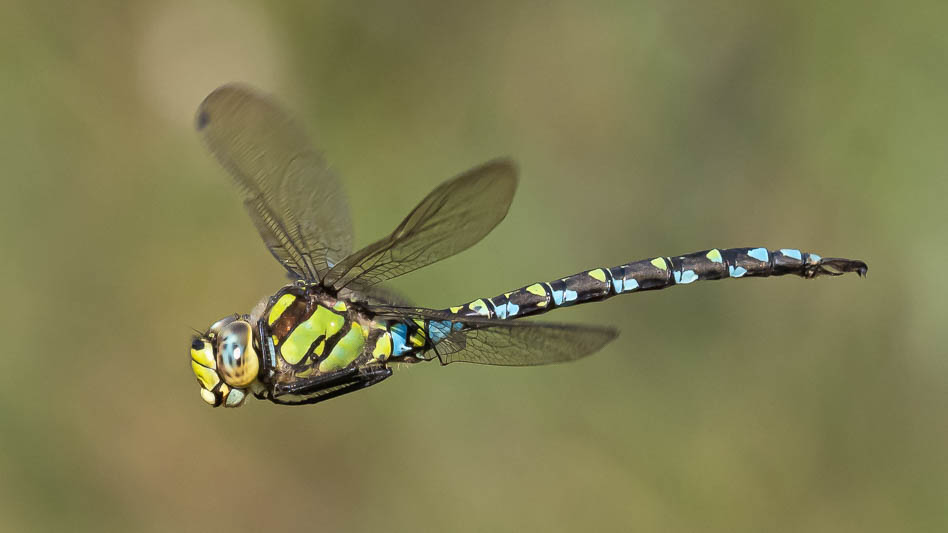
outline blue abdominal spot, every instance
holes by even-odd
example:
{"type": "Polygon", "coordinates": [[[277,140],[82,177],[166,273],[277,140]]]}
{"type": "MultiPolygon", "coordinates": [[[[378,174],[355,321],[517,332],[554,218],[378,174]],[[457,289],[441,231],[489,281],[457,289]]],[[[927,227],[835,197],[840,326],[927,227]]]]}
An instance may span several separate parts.
{"type": "Polygon", "coordinates": [[[748,255],[762,262],[766,262],[769,260],[769,256],[768,251],[764,248],[757,248],[751,250],[747,252],[748,255]]]}
{"type": "Polygon", "coordinates": [[[781,253],[786,256],[798,260],[802,260],[802,255],[800,250],[792,249],[780,249],[781,253]]]}

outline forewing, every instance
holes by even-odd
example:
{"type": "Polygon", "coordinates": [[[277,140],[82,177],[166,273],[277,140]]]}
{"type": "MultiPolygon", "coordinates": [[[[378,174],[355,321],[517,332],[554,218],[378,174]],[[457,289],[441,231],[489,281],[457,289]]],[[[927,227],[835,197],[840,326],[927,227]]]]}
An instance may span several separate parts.
{"type": "Polygon", "coordinates": [[[428,320],[432,340],[439,339],[434,342],[434,347],[425,354],[427,360],[439,359],[443,364],[459,362],[506,366],[529,366],[549,364],[575,360],[592,354],[617,337],[618,332],[615,328],[585,325],[513,321],[480,317],[462,317],[449,313],[427,309],[390,307],[372,309],[377,313],[388,318],[417,319],[428,320]],[[459,322],[462,329],[456,329],[459,322]]]}
{"type": "Polygon", "coordinates": [[[323,284],[340,289],[347,286],[364,288],[409,272],[448,257],[466,249],[486,236],[507,214],[516,186],[516,168],[510,160],[500,159],[479,166],[438,186],[409,214],[392,234],[354,253],[337,264],[324,278],[323,284]]]}
{"type": "Polygon", "coordinates": [[[320,280],[335,262],[350,254],[352,246],[352,227],[347,203],[338,180],[329,169],[321,154],[314,149],[301,127],[270,99],[245,86],[225,85],[212,92],[202,103],[197,112],[196,125],[206,146],[233,177],[243,196],[244,203],[265,243],[276,258],[298,279],[320,280]]]}

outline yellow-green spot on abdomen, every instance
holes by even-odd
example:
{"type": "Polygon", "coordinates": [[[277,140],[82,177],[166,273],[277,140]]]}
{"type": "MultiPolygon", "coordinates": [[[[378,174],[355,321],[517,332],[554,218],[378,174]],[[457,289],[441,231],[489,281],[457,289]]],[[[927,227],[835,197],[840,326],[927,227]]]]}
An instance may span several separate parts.
{"type": "Polygon", "coordinates": [[[296,300],[296,296],[292,294],[283,294],[272,307],[268,317],[268,324],[272,326],[289,306],[296,300]]]}
{"type": "Polygon", "coordinates": [[[474,312],[482,316],[489,316],[489,312],[488,308],[486,304],[481,298],[470,303],[468,307],[474,312]]]}
{"type": "Polygon", "coordinates": [[[457,313],[461,310],[462,306],[454,306],[449,308],[452,313],[457,313]]]}
{"type": "Polygon", "coordinates": [[[605,282],[606,278],[605,273],[603,269],[599,268],[589,272],[589,276],[601,282],[605,282]]]}
{"type": "Polygon", "coordinates": [[[527,287],[526,288],[527,292],[547,299],[540,301],[535,304],[538,307],[542,308],[548,306],[548,294],[545,287],[541,283],[536,283],[527,287]]]}
{"type": "Polygon", "coordinates": [[[420,347],[424,346],[425,340],[425,336],[423,331],[420,329],[412,333],[409,339],[409,341],[413,346],[420,347]]]}
{"type": "Polygon", "coordinates": [[[425,326],[425,321],[421,319],[413,319],[413,322],[419,327],[410,337],[409,342],[415,346],[420,347],[424,345],[425,341],[425,336],[424,332],[425,326]]]}
{"type": "Polygon", "coordinates": [[[536,283],[529,286],[525,289],[530,293],[539,296],[546,297],[547,293],[544,287],[540,283],[536,283]]]}
{"type": "Polygon", "coordinates": [[[361,354],[366,338],[364,329],[357,323],[353,321],[350,331],[345,334],[335,345],[327,358],[319,364],[318,368],[320,372],[329,372],[341,369],[347,366],[361,354]]]}
{"type": "Polygon", "coordinates": [[[333,309],[337,311],[344,312],[347,310],[347,306],[345,302],[340,300],[341,301],[337,301],[333,306],[333,309]]]}
{"type": "Polygon", "coordinates": [[[391,356],[392,350],[392,342],[390,333],[386,331],[377,339],[372,355],[375,359],[383,361],[387,360],[391,356]]]}
{"type": "Polygon", "coordinates": [[[651,264],[657,268],[661,269],[662,270],[666,270],[667,268],[666,260],[662,257],[658,257],[650,261],[651,264]]]}
{"type": "Polygon", "coordinates": [[[718,263],[722,263],[723,261],[720,251],[717,249],[711,249],[706,255],[707,258],[713,262],[718,263]]]}
{"type": "Polygon", "coordinates": [[[315,312],[305,321],[297,325],[281,346],[279,350],[284,360],[290,364],[298,364],[303,358],[313,343],[320,337],[327,338],[331,337],[341,330],[345,321],[343,317],[322,306],[318,306],[315,312]]]}

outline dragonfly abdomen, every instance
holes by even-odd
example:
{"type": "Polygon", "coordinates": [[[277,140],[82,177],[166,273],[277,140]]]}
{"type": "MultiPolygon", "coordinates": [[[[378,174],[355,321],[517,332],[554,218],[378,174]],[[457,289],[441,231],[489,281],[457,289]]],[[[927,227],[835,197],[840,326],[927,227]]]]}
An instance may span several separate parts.
{"type": "Polygon", "coordinates": [[[539,282],[490,298],[481,298],[460,306],[450,307],[449,312],[465,316],[481,316],[490,318],[511,319],[540,314],[561,307],[602,300],[619,294],[662,289],[676,285],[686,285],[696,281],[732,278],[778,276],[791,274],[806,278],[854,272],[865,275],[867,267],[862,261],[828,258],[794,249],[769,250],[761,247],[750,248],[712,249],[674,257],[655,257],[609,268],[597,268],[548,282],[539,282]]]}

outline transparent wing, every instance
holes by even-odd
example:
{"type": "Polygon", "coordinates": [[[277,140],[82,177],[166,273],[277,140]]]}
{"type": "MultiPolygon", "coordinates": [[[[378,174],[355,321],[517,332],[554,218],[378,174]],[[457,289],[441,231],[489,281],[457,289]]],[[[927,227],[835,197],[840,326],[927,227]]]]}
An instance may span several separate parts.
{"type": "Polygon", "coordinates": [[[475,327],[450,334],[431,351],[426,354],[427,359],[439,358],[444,364],[460,362],[508,366],[526,366],[541,365],[575,360],[593,354],[616,337],[619,332],[610,328],[569,324],[508,322],[494,319],[491,324],[473,324],[465,322],[466,326],[474,325],[475,327]]]}
{"type": "Polygon", "coordinates": [[[445,312],[419,308],[377,307],[372,310],[385,318],[428,320],[432,340],[439,339],[425,355],[428,360],[438,359],[444,364],[459,362],[506,366],[534,366],[575,360],[592,354],[617,337],[619,331],[610,327],[534,322],[525,322],[477,317],[463,317],[445,312]]]}
{"type": "Polygon", "coordinates": [[[506,216],[516,188],[516,168],[510,160],[500,159],[479,166],[438,186],[409,214],[392,234],[346,257],[325,276],[323,284],[340,289],[347,286],[364,288],[409,272],[448,257],[466,249],[483,238],[506,216]]]}
{"type": "Polygon", "coordinates": [[[350,254],[352,247],[352,227],[348,208],[341,186],[320,154],[313,148],[301,127],[270,99],[245,86],[225,85],[212,92],[199,107],[195,123],[206,146],[233,177],[243,196],[244,204],[269,250],[297,279],[320,280],[335,262],[350,254]]]}

